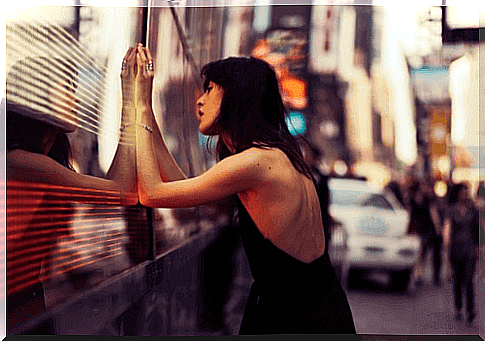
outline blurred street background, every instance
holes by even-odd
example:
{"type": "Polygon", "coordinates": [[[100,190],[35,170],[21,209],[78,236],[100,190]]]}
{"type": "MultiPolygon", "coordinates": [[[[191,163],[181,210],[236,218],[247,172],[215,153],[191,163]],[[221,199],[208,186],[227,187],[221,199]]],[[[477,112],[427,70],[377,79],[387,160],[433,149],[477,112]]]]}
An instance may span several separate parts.
{"type": "MultiPolygon", "coordinates": [[[[178,1],[134,0],[111,6],[84,0],[65,1],[64,6],[18,4],[7,9],[6,68],[0,75],[3,80],[16,62],[33,55],[66,55],[81,65],[77,90],[78,113],[86,118],[77,131],[69,134],[76,172],[103,177],[109,168],[119,139],[120,86],[119,69],[127,47],[141,41],[149,47],[155,61],[154,110],[169,149],[188,176],[197,176],[216,162],[215,156],[207,151],[207,138],[198,133],[194,103],[201,93],[199,68],[210,61],[231,56],[251,56],[268,61],[275,69],[288,113],[289,130],[296,136],[322,184],[321,199],[328,203],[330,257],[350,301],[358,334],[437,334],[485,336],[483,238],[464,241],[476,248],[477,267],[469,275],[473,280],[476,318],[470,322],[465,308],[461,320],[456,316],[448,234],[445,221],[455,209],[452,193],[458,184],[467,184],[466,217],[479,210],[481,226],[472,228],[483,232],[485,148],[485,82],[485,55],[484,51],[485,5],[471,0],[428,0],[407,2],[360,0],[184,0],[178,1]]],[[[116,208],[108,225],[106,217],[98,218],[98,205],[74,204],[76,212],[67,241],[56,244],[51,268],[42,270],[48,315],[57,320],[58,334],[173,335],[237,335],[251,279],[236,227],[231,225],[232,206],[223,204],[191,209],[116,208]],[[104,300],[78,298],[95,288],[118,304],[116,311],[96,305],[104,300]],[[66,309],[74,300],[89,311],[94,317],[82,317],[79,309],[66,309]],[[115,289],[102,289],[110,279],[124,305],[114,299],[115,289]],[[211,231],[216,240],[196,248],[211,231]],[[66,256],[76,272],[77,278],[65,270],[66,256]],[[107,315],[106,320],[96,318],[98,313],[107,315]],[[90,215],[96,220],[83,224],[90,215]],[[139,321],[128,327],[128,320],[139,321]]],[[[10,92],[1,82],[0,89],[9,102],[24,95],[10,92]]],[[[7,219],[7,230],[14,227],[7,219]]]]}
{"type": "MultiPolygon", "coordinates": [[[[477,309],[481,312],[481,319],[473,326],[467,325],[464,321],[458,322],[453,319],[454,309],[452,284],[449,277],[444,276],[443,287],[437,288],[428,284],[419,289],[413,288],[407,293],[397,292],[390,289],[388,279],[384,276],[377,275],[368,277],[360,283],[359,287],[346,291],[354,316],[357,330],[359,334],[408,335],[479,335],[483,337],[485,304],[482,298],[477,309]]],[[[243,268],[238,270],[236,274],[228,300],[224,308],[225,313],[224,322],[225,326],[224,330],[214,331],[198,331],[203,335],[234,335],[238,333],[240,320],[243,314],[244,302],[249,293],[250,279],[244,276],[243,268]]],[[[475,280],[475,286],[477,297],[483,298],[484,293],[483,276],[480,284],[475,280]]],[[[432,266],[427,266],[425,270],[425,277],[428,282],[432,283],[432,266]]],[[[240,264],[245,264],[242,259],[240,264]]],[[[239,255],[243,260],[243,254],[239,255]]],[[[484,264],[479,264],[483,268],[484,264]]]]}

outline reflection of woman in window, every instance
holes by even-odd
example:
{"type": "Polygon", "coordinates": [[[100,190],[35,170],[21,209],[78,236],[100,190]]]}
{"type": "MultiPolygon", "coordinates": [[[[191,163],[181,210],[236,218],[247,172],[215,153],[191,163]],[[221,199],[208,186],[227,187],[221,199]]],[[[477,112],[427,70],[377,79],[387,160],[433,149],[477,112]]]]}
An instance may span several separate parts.
{"type": "Polygon", "coordinates": [[[163,141],[153,115],[151,99],[153,74],[151,56],[147,49],[138,45],[135,102],[137,106],[137,162],[140,203],[153,207],[186,207],[210,203],[237,194],[239,201],[239,217],[243,242],[255,279],[240,330],[240,334],[296,333],[356,333],[347,299],[335,275],[326,248],[320,206],[309,167],[305,164],[297,143],[289,132],[285,122],[285,112],[275,73],[266,62],[252,58],[231,58],[211,63],[203,68],[205,94],[197,101],[198,111],[196,115],[201,133],[219,137],[217,149],[222,161],[201,175],[188,180],[173,160],[163,141]]]}
{"type": "MultiPolygon", "coordinates": [[[[120,143],[108,175],[109,180],[76,173],[71,166],[70,144],[67,134],[82,125],[76,114],[75,86],[76,68],[72,63],[55,58],[40,57],[25,59],[14,65],[7,76],[7,110],[6,114],[7,148],[7,331],[44,312],[46,308],[43,288],[40,278],[42,268],[48,260],[58,238],[66,233],[72,213],[71,200],[86,200],[90,202],[107,202],[130,205],[138,203],[134,170],[134,148],[127,143],[120,143]],[[123,161],[123,167],[118,166],[123,161]]],[[[29,333],[51,334],[55,332],[51,326],[44,324],[29,333]]],[[[131,108],[123,107],[122,120],[129,120],[131,108]]],[[[130,80],[130,76],[128,68],[122,72],[123,84],[130,80]]]]}

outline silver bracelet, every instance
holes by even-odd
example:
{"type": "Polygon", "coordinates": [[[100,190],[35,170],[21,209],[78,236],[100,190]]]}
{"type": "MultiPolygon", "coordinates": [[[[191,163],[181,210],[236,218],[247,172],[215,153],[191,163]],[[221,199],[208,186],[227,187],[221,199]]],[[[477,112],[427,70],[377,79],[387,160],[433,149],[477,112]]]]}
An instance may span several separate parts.
{"type": "Polygon", "coordinates": [[[143,127],[148,133],[152,133],[153,131],[153,129],[147,125],[143,124],[140,124],[142,128],[143,127]]]}
{"type": "Polygon", "coordinates": [[[123,130],[131,125],[130,123],[121,123],[120,127],[120,131],[124,131],[123,130]]]}
{"type": "MultiPolygon", "coordinates": [[[[153,131],[153,129],[147,125],[143,124],[140,124],[140,126],[144,128],[147,132],[152,133],[153,131]]],[[[120,131],[122,131],[126,128],[132,125],[129,123],[122,123],[120,127],[120,131]]]]}

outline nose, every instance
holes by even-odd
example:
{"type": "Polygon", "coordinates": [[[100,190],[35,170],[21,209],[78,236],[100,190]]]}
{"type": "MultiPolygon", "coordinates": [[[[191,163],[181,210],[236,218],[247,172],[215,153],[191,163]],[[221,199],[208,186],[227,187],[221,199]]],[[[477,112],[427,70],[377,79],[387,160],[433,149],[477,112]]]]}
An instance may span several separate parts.
{"type": "Polygon", "coordinates": [[[198,107],[201,107],[203,104],[204,103],[203,100],[204,95],[202,95],[197,101],[196,103],[198,107]]]}

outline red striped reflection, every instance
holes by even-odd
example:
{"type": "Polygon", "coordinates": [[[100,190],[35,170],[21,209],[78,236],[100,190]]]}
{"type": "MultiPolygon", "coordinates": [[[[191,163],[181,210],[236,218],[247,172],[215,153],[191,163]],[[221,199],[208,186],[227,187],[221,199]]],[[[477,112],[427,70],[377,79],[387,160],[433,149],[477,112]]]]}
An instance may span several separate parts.
{"type": "MultiPolygon", "coordinates": [[[[121,207],[118,193],[111,191],[89,190],[73,187],[67,187],[15,181],[8,181],[5,189],[5,183],[0,184],[0,191],[7,194],[6,209],[6,218],[1,218],[6,222],[7,260],[7,296],[39,283],[40,279],[47,280],[74,270],[121,256],[126,252],[127,230],[126,219],[139,220],[141,211],[121,207]]],[[[137,228],[145,229],[146,225],[140,224],[137,228]]]]}
{"type": "MultiPolygon", "coordinates": [[[[82,267],[91,265],[97,262],[99,262],[122,255],[122,252],[118,252],[101,258],[97,257],[92,257],[92,260],[85,259],[84,262],[68,267],[60,271],[43,276],[42,275],[42,280],[45,281],[55,277],[77,269],[82,267]]],[[[19,283],[15,282],[11,284],[9,282],[7,285],[7,295],[11,295],[36,284],[40,281],[36,276],[31,276],[30,279],[19,283]]]]}
{"type": "MultiPolygon", "coordinates": [[[[31,182],[12,180],[7,180],[7,190],[13,189],[30,190],[39,190],[51,192],[66,192],[68,193],[73,192],[77,192],[81,194],[86,194],[90,193],[105,196],[119,197],[119,193],[116,191],[103,190],[93,189],[89,189],[78,187],[74,187],[68,186],[47,184],[41,183],[31,182]]],[[[4,186],[4,182],[2,185],[4,186]]]]}
{"type": "MultiPolygon", "coordinates": [[[[72,228],[59,228],[62,226],[69,226],[73,223],[69,221],[50,221],[46,222],[38,223],[33,226],[37,230],[30,233],[31,238],[40,234],[47,234],[51,232],[61,233],[62,232],[69,232],[72,228]]],[[[98,227],[101,225],[110,225],[118,222],[121,217],[117,217],[100,219],[95,218],[95,219],[86,218],[84,221],[92,223],[89,225],[82,225],[83,228],[91,228],[98,227]]],[[[19,235],[23,235],[23,233],[17,231],[14,227],[10,228],[10,226],[8,226],[7,240],[15,238],[19,235]]]]}
{"type": "MultiPolygon", "coordinates": [[[[65,261],[69,258],[72,258],[72,251],[67,250],[65,251],[57,253],[54,262],[48,265],[51,267],[56,262],[62,264],[62,266],[67,266],[71,264],[80,262],[87,257],[97,258],[101,255],[99,253],[93,255],[93,250],[76,250],[76,260],[65,261]]],[[[33,262],[32,260],[28,260],[22,264],[22,266],[9,271],[8,275],[12,278],[15,278],[15,281],[23,281],[31,276],[34,270],[43,264],[37,260],[37,262],[33,262]]],[[[115,248],[121,250],[121,247],[115,248]]],[[[110,250],[111,253],[114,250],[110,250]]],[[[50,271],[51,269],[45,270],[50,271]]]]}
{"type": "MultiPolygon", "coordinates": [[[[71,247],[67,250],[64,251],[60,250],[55,251],[55,254],[52,253],[53,246],[49,244],[32,248],[27,251],[16,253],[12,257],[8,256],[9,267],[15,268],[26,263],[31,263],[35,261],[42,261],[47,255],[56,255],[64,253],[80,252],[84,248],[88,248],[87,251],[91,252],[95,250],[95,246],[102,246],[106,244],[111,244],[116,241],[121,241],[121,234],[117,234],[105,239],[99,240],[99,236],[84,238],[75,242],[80,245],[73,247],[72,243],[69,243],[71,247]]],[[[15,271],[10,270],[8,275],[13,275],[15,271]]],[[[47,241],[52,242],[52,238],[47,241]]],[[[25,245],[29,247],[29,244],[25,245]]]]}

